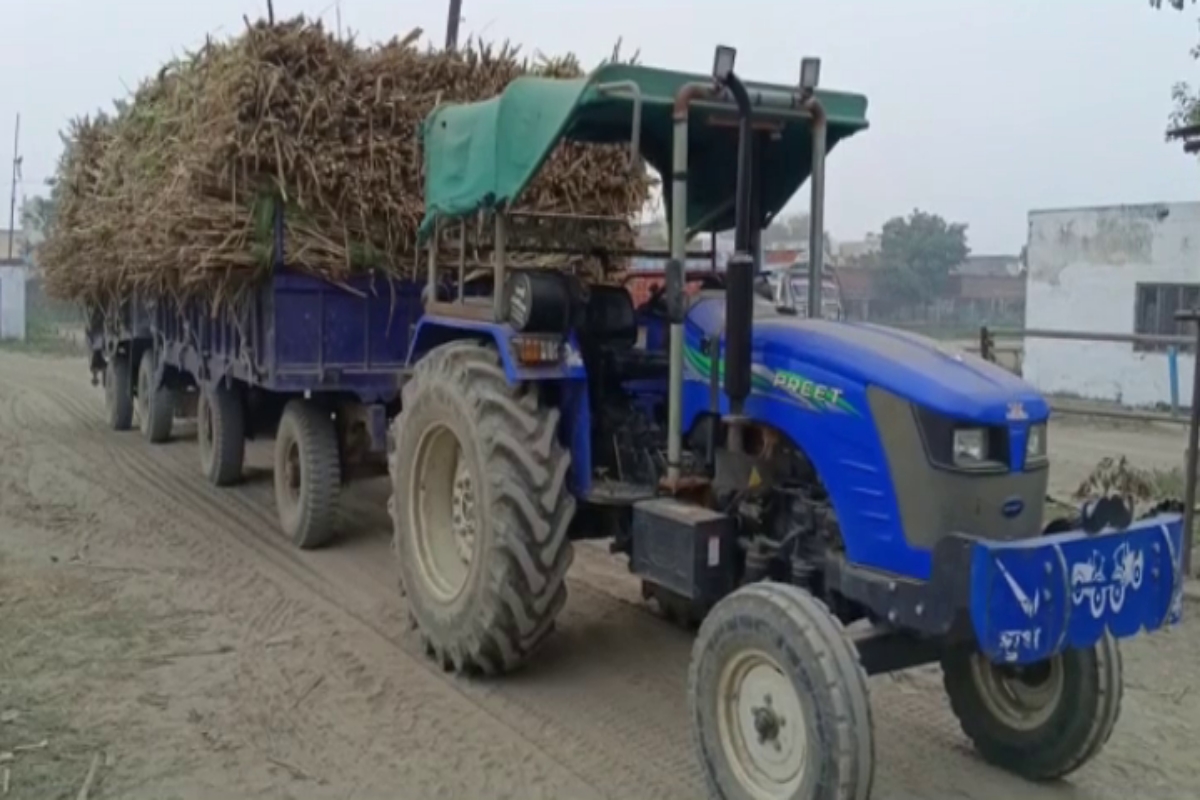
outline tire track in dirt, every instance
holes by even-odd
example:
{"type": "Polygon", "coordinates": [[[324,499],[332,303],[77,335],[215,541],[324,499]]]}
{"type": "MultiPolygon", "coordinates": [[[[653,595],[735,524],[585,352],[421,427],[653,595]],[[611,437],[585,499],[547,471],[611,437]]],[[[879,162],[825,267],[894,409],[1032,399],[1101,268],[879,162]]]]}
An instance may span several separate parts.
{"type": "MultiPolygon", "coordinates": [[[[681,686],[687,661],[678,670],[664,671],[657,656],[639,680],[630,682],[628,642],[629,624],[612,624],[604,647],[595,636],[575,637],[570,648],[562,640],[555,647],[557,664],[542,662],[495,685],[442,678],[513,726],[540,733],[530,734],[539,745],[565,758],[590,760],[600,754],[590,779],[612,781],[612,748],[620,745],[622,762],[639,757],[653,761],[653,773],[639,766],[629,788],[644,795],[649,787],[661,782],[662,767],[679,765],[679,772],[663,786],[661,796],[674,796],[692,764],[685,726],[670,723],[686,717],[681,686]],[[641,688],[647,684],[658,684],[650,694],[630,692],[631,686],[641,688]],[[665,706],[658,698],[676,696],[678,701],[665,706]],[[586,720],[586,728],[580,730],[579,721],[586,720]]],[[[423,654],[415,637],[406,635],[401,622],[406,615],[397,594],[386,547],[383,571],[367,570],[352,577],[371,580],[382,598],[393,600],[385,617],[350,602],[319,566],[321,557],[334,554],[300,554],[279,534],[273,509],[249,494],[264,494],[256,487],[215,491],[186,479],[172,482],[170,491],[188,495],[186,501],[195,513],[218,513],[227,529],[251,538],[291,575],[441,677],[423,654]],[[217,493],[224,501],[218,510],[211,508],[217,493]]],[[[585,620],[594,615],[580,612],[578,597],[562,621],[564,629],[574,616],[585,620]]],[[[613,605],[612,599],[592,592],[581,605],[613,605]]],[[[146,480],[159,480],[159,474],[175,473],[170,462],[161,470],[141,471],[146,480]]]]}
{"type": "MultiPolygon", "coordinates": [[[[148,485],[196,524],[218,527],[252,549],[255,555],[330,604],[342,610],[446,683],[514,729],[529,731],[533,743],[564,761],[588,763],[584,777],[595,785],[614,785],[613,762],[624,763],[626,789],[643,796],[654,786],[653,796],[678,796],[680,789],[697,790],[686,732],[683,683],[686,665],[665,671],[657,646],[631,650],[626,643],[631,624],[651,627],[641,631],[640,640],[653,644],[665,632],[657,619],[614,605],[614,599],[582,585],[571,584],[576,597],[563,616],[561,628],[574,628],[578,624],[594,628],[595,614],[580,610],[593,605],[608,606],[601,618],[622,617],[603,623],[605,645],[599,647],[595,629],[586,636],[558,636],[549,662],[498,684],[480,684],[444,677],[424,656],[415,637],[404,634],[402,602],[397,599],[384,617],[346,602],[326,573],[293,549],[278,532],[269,481],[217,493],[206,486],[199,475],[186,475],[192,466],[181,440],[174,446],[149,448],[131,432],[126,443],[104,428],[99,412],[87,400],[42,384],[40,388],[84,426],[100,433],[93,443],[127,475],[131,485],[148,485]],[[645,668],[630,676],[630,656],[647,652],[645,668]]],[[[278,600],[259,610],[250,625],[266,637],[282,632],[296,617],[294,605],[278,600]]],[[[397,596],[389,555],[383,577],[373,570],[368,576],[386,598],[397,596]]],[[[352,528],[364,528],[359,514],[346,510],[352,528]]],[[[136,493],[124,493],[128,500],[145,503],[136,493]]],[[[188,557],[207,558],[193,546],[188,557]]]]}
{"type": "MultiPolygon", "coordinates": [[[[132,505],[144,507],[148,501],[143,489],[148,488],[173,508],[170,524],[192,558],[233,577],[240,568],[250,567],[252,572],[266,565],[268,570],[282,573],[287,580],[301,585],[308,602],[317,599],[349,616],[385,642],[431,678],[441,693],[458,694],[463,706],[477,713],[482,712],[506,728],[517,738],[522,738],[520,730],[512,728],[465,695],[454,683],[448,682],[419,656],[415,656],[368,619],[343,606],[320,582],[320,574],[307,566],[279,556],[237,512],[225,509],[215,491],[194,485],[199,478],[180,478],[174,469],[163,469],[136,438],[122,443],[104,433],[106,441],[87,436],[87,455],[97,454],[117,469],[103,474],[104,483],[132,505]],[[220,531],[219,538],[234,545],[219,547],[215,559],[210,540],[200,543],[195,539],[195,529],[220,531]],[[248,561],[232,551],[252,551],[254,558],[248,561]]],[[[70,412],[85,427],[92,427],[95,416],[77,402],[48,389],[45,394],[70,412]]],[[[366,675],[369,666],[344,648],[339,656],[351,674],[366,675]]],[[[261,593],[262,587],[270,584],[259,575],[247,575],[243,586],[261,593]]],[[[372,680],[358,682],[359,689],[373,688],[377,693],[382,683],[372,680]]],[[[445,733],[448,741],[461,735],[448,728],[445,733]]],[[[261,633],[262,613],[255,620],[261,633]]],[[[269,516],[270,530],[274,532],[274,518],[269,516]]],[[[255,599],[252,591],[249,598],[242,596],[238,600],[255,599]]],[[[289,604],[301,605],[298,600],[287,600],[289,604]]],[[[268,611],[267,616],[278,615],[273,611],[268,611]]]]}

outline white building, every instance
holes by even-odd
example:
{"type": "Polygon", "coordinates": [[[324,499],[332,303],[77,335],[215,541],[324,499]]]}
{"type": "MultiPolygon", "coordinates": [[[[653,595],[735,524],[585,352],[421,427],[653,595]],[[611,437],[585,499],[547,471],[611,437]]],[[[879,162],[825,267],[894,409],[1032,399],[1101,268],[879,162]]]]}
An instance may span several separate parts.
{"type": "Polygon", "coordinates": [[[11,339],[22,340],[26,339],[26,286],[28,267],[24,262],[0,260],[0,340],[11,339]]]}
{"type": "MultiPolygon", "coordinates": [[[[1025,326],[1029,329],[1054,329],[1103,333],[1192,334],[1191,325],[1174,321],[1175,311],[1200,305],[1200,203],[1134,205],[1039,211],[1030,212],[1027,257],[1028,277],[1025,326]]],[[[1171,402],[1168,347],[1156,345],[1026,338],[1023,375],[1042,391],[1145,406],[1171,402]]],[[[1178,354],[1178,390],[1181,405],[1189,405],[1195,356],[1185,347],[1178,354]]]]}

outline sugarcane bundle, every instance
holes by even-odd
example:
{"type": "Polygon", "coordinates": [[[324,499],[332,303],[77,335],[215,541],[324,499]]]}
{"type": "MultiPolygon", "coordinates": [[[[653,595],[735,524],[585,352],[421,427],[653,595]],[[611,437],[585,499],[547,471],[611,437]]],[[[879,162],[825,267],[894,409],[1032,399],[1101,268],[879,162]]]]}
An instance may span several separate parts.
{"type": "MultiPolygon", "coordinates": [[[[318,23],[299,18],[275,24],[256,22],[231,41],[208,41],[200,50],[167,65],[108,116],[78,122],[68,131],[54,190],[60,208],[41,256],[48,290],[59,297],[100,305],[133,289],[179,296],[200,292],[219,300],[269,275],[275,253],[275,222],[282,219],[286,261],[290,267],[337,281],[369,267],[403,278],[416,267],[416,232],[424,211],[419,126],[436,103],[480,100],[495,95],[522,73],[567,77],[583,72],[573,56],[529,62],[513,47],[470,43],[454,52],[418,49],[419,31],[370,48],[333,36],[318,23]]],[[[625,171],[626,151],[615,147],[590,147],[563,144],[521,198],[523,209],[632,218],[647,197],[648,181],[625,171]]],[[[633,244],[631,227],[617,244],[633,244]]]]}

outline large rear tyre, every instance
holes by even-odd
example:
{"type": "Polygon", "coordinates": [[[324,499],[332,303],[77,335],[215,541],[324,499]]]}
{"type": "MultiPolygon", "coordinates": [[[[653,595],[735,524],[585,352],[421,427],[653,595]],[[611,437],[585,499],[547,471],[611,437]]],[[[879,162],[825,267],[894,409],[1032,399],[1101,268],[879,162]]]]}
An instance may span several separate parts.
{"type": "Polygon", "coordinates": [[[245,441],[245,429],[244,410],[240,397],[236,390],[221,382],[201,388],[197,412],[197,433],[201,469],[207,480],[215,486],[230,486],[241,479],[244,459],[245,441]]]}
{"type": "Polygon", "coordinates": [[[394,491],[390,503],[402,585],[428,651],[447,670],[495,674],[509,671],[524,663],[552,630],[554,620],[566,601],[565,576],[573,556],[567,533],[576,505],[565,484],[570,458],[556,439],[559,410],[539,406],[537,386],[509,386],[495,350],[475,342],[455,342],[435,349],[420,362],[412,380],[404,387],[402,411],[393,424],[394,448],[388,463],[394,491]]]}
{"type": "Polygon", "coordinates": [[[158,386],[155,381],[156,359],[152,350],[147,350],[141,358],[138,373],[138,386],[136,405],[140,431],[145,439],[152,444],[164,443],[170,438],[175,410],[175,396],[172,390],[164,386],[158,386]]]}
{"type": "Polygon", "coordinates": [[[116,431],[128,431],[132,426],[133,414],[134,410],[131,359],[128,350],[114,352],[106,362],[104,381],[106,411],[110,427],[116,431]]]}
{"type": "Polygon", "coordinates": [[[1027,668],[993,664],[975,650],[962,648],[947,651],[942,658],[945,689],[964,733],[987,762],[1031,780],[1053,780],[1071,773],[1096,756],[1108,740],[1119,717],[1123,687],[1122,660],[1117,642],[1107,635],[1095,647],[1084,650],[1071,650],[1027,668]]]}
{"type": "Polygon", "coordinates": [[[866,678],[855,647],[825,605],[798,587],[773,583],[750,584],[721,600],[706,617],[693,648],[689,685],[693,738],[712,798],[724,800],[867,800],[871,793],[874,770],[873,733],[866,678]]]}
{"type": "Polygon", "coordinates": [[[341,488],[341,466],[336,428],[329,412],[302,400],[291,400],[285,408],[276,437],[274,459],[274,485],[277,508],[282,529],[298,548],[307,549],[319,547],[327,543],[334,535],[338,504],[341,488]]]}

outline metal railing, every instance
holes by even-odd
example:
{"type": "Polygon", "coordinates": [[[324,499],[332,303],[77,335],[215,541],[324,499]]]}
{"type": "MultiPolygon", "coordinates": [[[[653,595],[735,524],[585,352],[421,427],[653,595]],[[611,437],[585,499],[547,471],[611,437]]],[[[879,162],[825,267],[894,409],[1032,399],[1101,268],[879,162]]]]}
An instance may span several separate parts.
{"type": "Polygon", "coordinates": [[[1015,328],[992,328],[982,326],[979,333],[978,351],[981,357],[994,363],[999,363],[998,354],[1012,350],[997,346],[997,340],[1043,339],[1145,345],[1164,347],[1167,358],[1168,375],[1170,390],[1170,412],[1136,409],[1096,407],[1089,404],[1075,404],[1058,400],[1052,403],[1057,412],[1130,420],[1171,423],[1187,425],[1190,417],[1184,415],[1180,401],[1178,357],[1181,349],[1188,348],[1195,351],[1197,340],[1195,336],[1115,333],[1106,332],[1015,328]]]}

